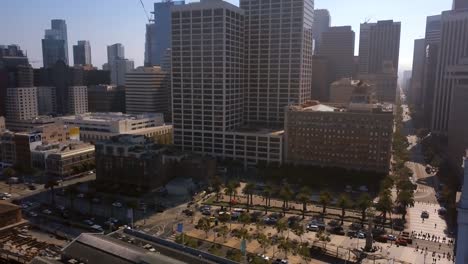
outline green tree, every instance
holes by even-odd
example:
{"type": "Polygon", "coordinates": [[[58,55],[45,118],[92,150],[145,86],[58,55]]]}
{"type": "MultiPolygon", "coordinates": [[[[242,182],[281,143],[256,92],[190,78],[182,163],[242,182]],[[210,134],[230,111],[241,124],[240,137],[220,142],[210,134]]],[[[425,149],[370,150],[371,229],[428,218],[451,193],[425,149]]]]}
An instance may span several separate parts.
{"type": "Polygon", "coordinates": [[[205,238],[208,238],[208,234],[211,229],[211,223],[209,219],[205,217],[201,217],[203,218],[200,218],[196,226],[196,228],[204,231],[205,233],[205,238]]]}
{"type": "Polygon", "coordinates": [[[246,194],[247,200],[247,210],[249,213],[250,206],[253,205],[253,196],[255,188],[255,184],[251,182],[248,182],[244,187],[242,191],[245,196],[246,194]]]}
{"type": "Polygon", "coordinates": [[[276,230],[279,235],[280,233],[282,237],[285,230],[286,231],[288,228],[288,224],[286,220],[282,219],[278,220],[275,226],[276,230]]]}
{"type": "Polygon", "coordinates": [[[405,189],[401,191],[400,191],[397,196],[397,201],[403,208],[402,219],[405,220],[407,212],[407,207],[410,206],[414,206],[415,201],[414,200],[414,194],[412,190],[409,190],[405,189]]]}
{"type": "Polygon", "coordinates": [[[319,203],[322,207],[322,211],[323,217],[326,213],[326,210],[327,206],[331,203],[332,197],[330,192],[326,191],[322,191],[320,194],[319,199],[319,203]]]}
{"type": "Polygon", "coordinates": [[[263,233],[259,232],[258,234],[257,232],[257,242],[259,243],[263,250],[263,254],[265,254],[267,249],[271,244],[271,240],[263,233]]]}
{"type": "Polygon", "coordinates": [[[292,244],[290,240],[287,238],[283,238],[285,237],[279,239],[278,249],[284,253],[284,258],[286,259],[288,258],[288,254],[292,248],[292,244]]]}
{"type": "Polygon", "coordinates": [[[391,196],[391,192],[388,190],[383,190],[379,195],[379,199],[376,205],[376,209],[382,213],[383,221],[383,223],[385,223],[387,218],[387,213],[391,213],[391,211],[393,207],[393,202],[391,196]]]}
{"type": "Polygon", "coordinates": [[[222,226],[218,228],[218,231],[217,231],[220,236],[224,238],[223,239],[224,243],[226,243],[227,236],[229,233],[229,229],[224,223],[222,226]]]}
{"type": "Polygon", "coordinates": [[[251,218],[250,214],[249,214],[245,212],[244,212],[240,214],[239,218],[239,222],[242,223],[243,227],[244,227],[251,222],[251,218]]]}
{"type": "Polygon", "coordinates": [[[215,175],[215,176],[211,178],[210,182],[214,192],[216,193],[216,202],[218,202],[219,201],[220,193],[222,185],[222,181],[220,177],[217,175],[215,175]]]}
{"type": "Polygon", "coordinates": [[[362,193],[359,197],[356,203],[356,207],[360,210],[361,214],[361,220],[363,224],[365,222],[366,214],[367,209],[371,207],[372,205],[372,200],[371,196],[367,193],[362,193]]]}
{"type": "Polygon", "coordinates": [[[309,203],[312,192],[312,191],[309,187],[305,186],[303,187],[302,187],[300,191],[296,197],[297,200],[302,203],[303,206],[302,211],[302,219],[306,218],[305,217],[305,213],[307,212],[307,203],[309,203]]]}
{"type": "Polygon", "coordinates": [[[302,236],[304,235],[305,231],[303,225],[299,224],[300,223],[295,223],[292,227],[292,229],[291,227],[293,233],[297,236],[298,236],[302,244],[302,236]]]}
{"type": "Polygon", "coordinates": [[[349,197],[345,194],[341,194],[337,202],[338,207],[340,207],[342,212],[341,215],[341,225],[343,225],[344,221],[344,220],[346,209],[350,208],[352,205],[352,203],[349,197]]]}

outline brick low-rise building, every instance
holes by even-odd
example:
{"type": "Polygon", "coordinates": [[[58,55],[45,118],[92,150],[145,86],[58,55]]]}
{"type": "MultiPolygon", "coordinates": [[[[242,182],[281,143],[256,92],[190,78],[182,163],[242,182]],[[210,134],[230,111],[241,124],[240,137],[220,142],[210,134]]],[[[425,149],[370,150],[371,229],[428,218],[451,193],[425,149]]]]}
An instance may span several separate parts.
{"type": "Polygon", "coordinates": [[[390,105],[386,106],[364,103],[365,95],[359,99],[354,97],[348,107],[337,107],[321,104],[315,100],[304,104],[287,107],[285,123],[285,161],[289,163],[327,167],[336,167],[355,170],[370,171],[382,173],[388,173],[390,166],[391,149],[393,122],[393,111],[390,105]]]}
{"type": "MultiPolygon", "coordinates": [[[[50,174],[55,176],[64,177],[76,174],[81,172],[94,166],[95,160],[95,147],[88,143],[70,141],[64,144],[58,144],[58,148],[54,149],[49,153],[45,156],[45,168],[46,172],[50,174]]],[[[32,152],[37,152],[37,149],[32,152]]]]}
{"type": "Polygon", "coordinates": [[[18,223],[22,220],[21,209],[20,207],[14,204],[4,201],[0,201],[0,228],[18,223]]]}

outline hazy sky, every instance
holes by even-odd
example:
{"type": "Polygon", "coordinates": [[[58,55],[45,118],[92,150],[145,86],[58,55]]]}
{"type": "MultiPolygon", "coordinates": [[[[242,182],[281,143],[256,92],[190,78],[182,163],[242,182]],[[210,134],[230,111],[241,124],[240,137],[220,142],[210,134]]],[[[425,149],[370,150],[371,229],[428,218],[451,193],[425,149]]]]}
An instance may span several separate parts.
{"type": "MultiPolygon", "coordinates": [[[[0,17],[0,44],[18,44],[28,53],[28,57],[35,67],[42,66],[41,40],[45,29],[50,28],[50,20],[56,18],[65,19],[68,27],[68,48],[70,63],[73,63],[72,46],[79,40],[89,40],[92,48],[92,63],[100,68],[106,61],[106,45],[121,42],[125,47],[125,54],[127,58],[134,59],[136,67],[142,65],[144,58],[145,24],[147,20],[139,0],[1,0],[0,17]]],[[[332,18],[332,26],[351,25],[356,34],[356,39],[359,39],[359,24],[367,20],[373,21],[391,19],[402,22],[402,30],[400,50],[400,65],[405,68],[411,67],[414,39],[424,37],[426,16],[438,14],[442,11],[450,9],[452,0],[315,0],[315,8],[325,8],[330,11],[332,18]]],[[[148,0],[143,0],[148,12],[152,11],[154,1],[148,0]]],[[[228,0],[237,6],[239,0],[228,0]]]]}

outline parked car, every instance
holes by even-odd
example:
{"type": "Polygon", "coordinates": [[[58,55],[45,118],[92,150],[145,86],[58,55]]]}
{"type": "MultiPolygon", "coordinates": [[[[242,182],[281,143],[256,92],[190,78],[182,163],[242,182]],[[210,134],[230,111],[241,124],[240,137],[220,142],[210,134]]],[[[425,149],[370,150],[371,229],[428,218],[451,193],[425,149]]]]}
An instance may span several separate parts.
{"type": "Polygon", "coordinates": [[[121,206],[122,208],[122,203],[118,202],[114,202],[113,204],[112,202],[112,206],[120,208],[121,206]]]}
{"type": "Polygon", "coordinates": [[[41,212],[48,215],[52,214],[52,211],[48,209],[45,209],[41,212]]]}
{"type": "Polygon", "coordinates": [[[318,228],[320,227],[314,224],[308,224],[306,227],[307,230],[310,231],[318,232],[320,229],[318,228]]]}

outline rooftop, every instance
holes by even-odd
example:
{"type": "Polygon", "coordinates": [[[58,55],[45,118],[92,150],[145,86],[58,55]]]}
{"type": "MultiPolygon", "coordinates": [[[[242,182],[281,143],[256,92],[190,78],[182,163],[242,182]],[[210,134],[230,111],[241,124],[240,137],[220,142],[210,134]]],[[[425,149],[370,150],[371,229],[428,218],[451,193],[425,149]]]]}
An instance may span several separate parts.
{"type": "Polygon", "coordinates": [[[288,111],[301,112],[359,112],[363,111],[375,113],[393,113],[393,105],[389,104],[371,103],[373,104],[363,103],[350,103],[347,107],[340,104],[323,104],[318,101],[309,101],[301,105],[293,105],[288,107],[288,111]]]}
{"type": "Polygon", "coordinates": [[[136,114],[126,114],[119,112],[99,112],[93,113],[89,112],[91,113],[86,113],[77,115],[61,117],[61,119],[70,121],[73,120],[80,120],[96,122],[122,121],[129,120],[153,119],[163,118],[163,114],[157,113],[136,114]]]}
{"type": "Polygon", "coordinates": [[[6,213],[20,209],[20,207],[14,204],[4,201],[0,201],[0,215],[6,213]]]}

